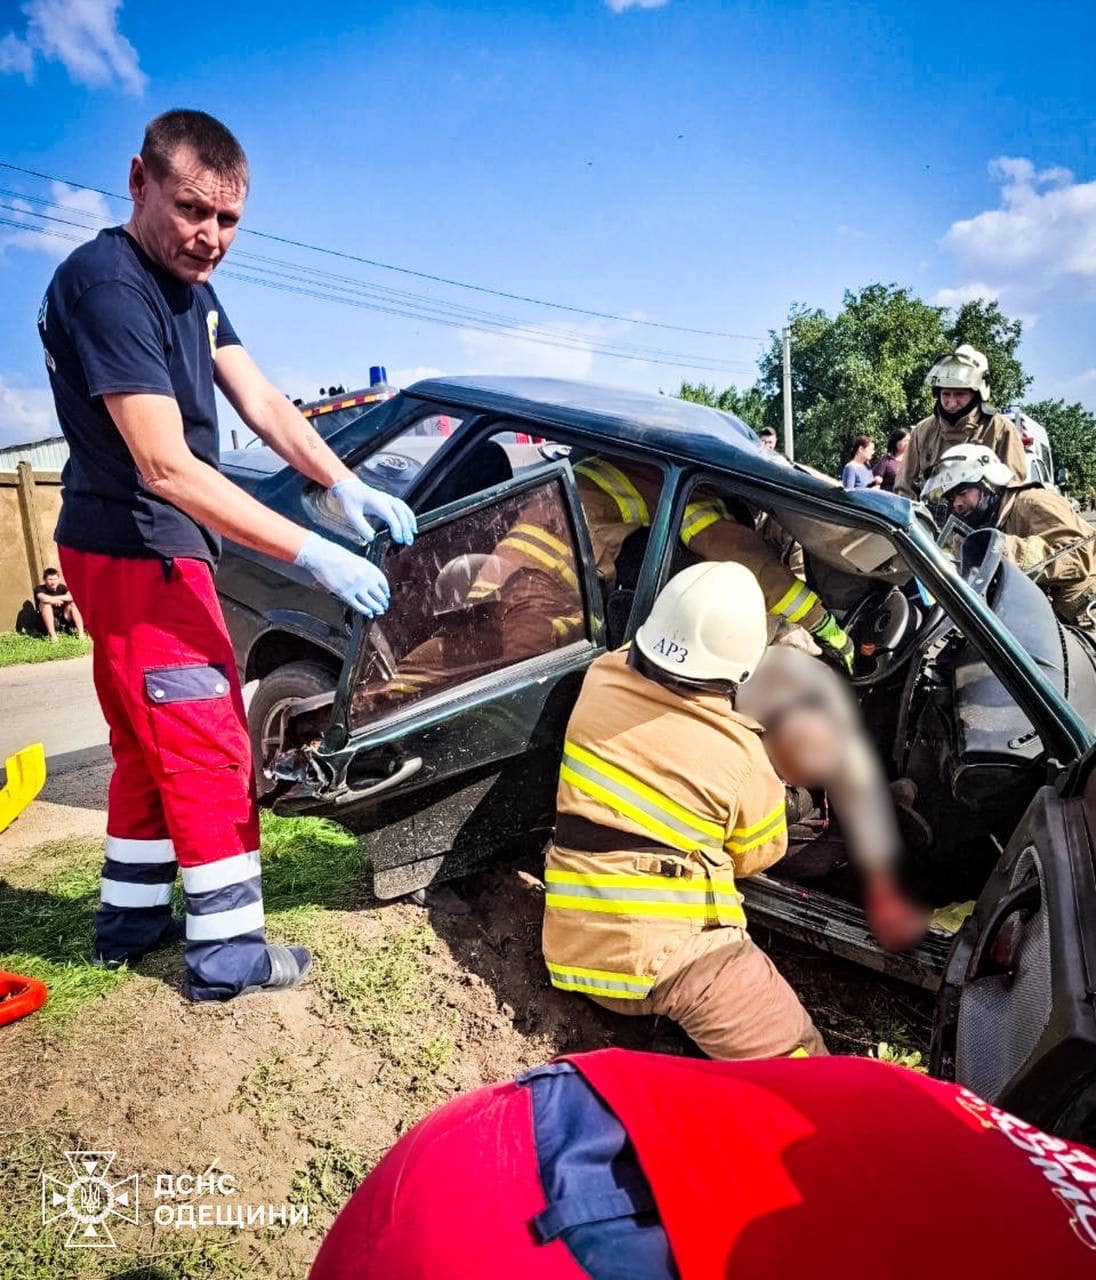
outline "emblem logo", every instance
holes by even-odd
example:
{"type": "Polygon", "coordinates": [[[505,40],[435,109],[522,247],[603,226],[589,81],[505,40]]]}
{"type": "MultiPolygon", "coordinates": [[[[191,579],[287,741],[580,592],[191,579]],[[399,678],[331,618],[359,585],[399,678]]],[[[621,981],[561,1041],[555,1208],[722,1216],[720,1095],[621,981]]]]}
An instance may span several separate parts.
{"type": "Polygon", "coordinates": [[[133,1224],[138,1222],[138,1174],[113,1183],[107,1177],[116,1152],[76,1150],[64,1153],[72,1174],[69,1181],[42,1174],[42,1221],[44,1226],[68,1215],[74,1221],[65,1246],[74,1248],[116,1248],[107,1220],[113,1216],[133,1224]]]}
{"type": "Polygon", "coordinates": [[[207,312],[206,321],[211,355],[215,360],[216,356],[218,328],[219,328],[219,314],[217,310],[212,309],[207,312]]]}

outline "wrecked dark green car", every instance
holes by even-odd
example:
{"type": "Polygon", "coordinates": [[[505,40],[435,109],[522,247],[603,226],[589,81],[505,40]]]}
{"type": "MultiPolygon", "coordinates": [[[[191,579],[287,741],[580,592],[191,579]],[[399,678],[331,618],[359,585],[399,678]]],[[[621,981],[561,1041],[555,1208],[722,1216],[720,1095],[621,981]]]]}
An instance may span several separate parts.
{"type": "MultiPolygon", "coordinates": [[[[890,775],[913,778],[929,825],[939,902],[974,896],[977,907],[956,936],[934,931],[913,952],[889,956],[873,941],[847,874],[793,879],[794,857],[743,884],[749,919],[938,992],[932,1068],[1046,1128],[1091,1142],[1096,1138],[1096,786],[1091,725],[1096,725],[1096,654],[1086,634],[1061,625],[1038,587],[1002,556],[1002,537],[989,529],[966,539],[957,558],[946,555],[925,509],[872,489],[852,492],[761,447],[752,431],[731,415],[671,398],[553,380],[457,378],[422,382],[337,429],[329,443],[362,478],[407,500],[418,513],[420,534],[412,549],[378,538],[371,551],[391,580],[391,610],[374,624],[350,618],[301,571],[228,545],[217,581],[250,700],[250,721],[264,799],[279,812],[330,815],[366,838],[378,896],[399,895],[501,857],[540,847],[552,831],[555,785],[565,726],[586,667],[600,652],[627,641],[669,576],[689,560],[677,532],[695,486],[715,491],[745,519],[772,519],[802,551],[805,577],[843,621],[858,649],[853,685],[890,775]],[[568,533],[575,574],[573,626],[539,651],[510,661],[500,652],[469,653],[428,682],[396,679],[409,654],[421,652],[462,607],[439,587],[460,556],[486,555],[532,501],[568,533]],[[611,575],[598,574],[569,459],[590,455],[654,470],[661,488],[647,524],[624,543],[611,575]]],[[[226,455],[225,471],[262,501],[332,537],[351,538],[323,492],[260,449],[226,455]]]]}

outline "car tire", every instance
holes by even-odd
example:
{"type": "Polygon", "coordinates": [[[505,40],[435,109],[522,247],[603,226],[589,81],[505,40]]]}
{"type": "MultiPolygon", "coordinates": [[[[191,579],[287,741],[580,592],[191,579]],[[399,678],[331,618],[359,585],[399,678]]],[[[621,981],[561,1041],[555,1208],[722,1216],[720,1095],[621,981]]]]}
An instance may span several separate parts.
{"type": "Polygon", "coordinates": [[[276,668],[261,678],[252,696],[248,709],[248,726],[258,794],[260,799],[273,790],[276,785],[262,774],[263,763],[271,743],[274,718],[287,702],[330,692],[336,688],[338,673],[317,661],[301,660],[276,668]]]}

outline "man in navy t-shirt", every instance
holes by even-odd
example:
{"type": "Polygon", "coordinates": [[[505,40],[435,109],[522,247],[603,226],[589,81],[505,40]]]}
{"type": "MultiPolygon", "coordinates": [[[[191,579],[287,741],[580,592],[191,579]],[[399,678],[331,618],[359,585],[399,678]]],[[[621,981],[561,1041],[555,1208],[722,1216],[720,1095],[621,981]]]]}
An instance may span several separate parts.
{"type": "Polygon", "coordinates": [[[180,110],[153,119],[130,169],[131,219],[76,249],[56,271],[40,308],[39,328],[59,419],[70,449],[56,539],[65,577],[93,636],[95,686],[110,729],[115,768],[109,792],[107,844],[95,952],[103,964],[132,962],[176,933],[169,902],[178,862],[186,905],[187,992],[195,1000],[223,1000],[248,991],[282,990],[299,982],[311,962],[307,950],[265,943],[257,815],[247,727],[233,654],[211,577],[223,536],[308,569],[320,584],[369,617],[384,611],[389,599],[384,575],[364,558],[270,510],[221,475],[214,389],[219,387],[245,422],[289,464],[327,489],[363,541],[373,538],[370,514],[388,525],[396,542],[412,542],[416,522],[408,506],[358,481],[249,358],[208,281],[234,238],[248,189],[248,164],[238,141],[222,124],[202,112],[180,110]]]}

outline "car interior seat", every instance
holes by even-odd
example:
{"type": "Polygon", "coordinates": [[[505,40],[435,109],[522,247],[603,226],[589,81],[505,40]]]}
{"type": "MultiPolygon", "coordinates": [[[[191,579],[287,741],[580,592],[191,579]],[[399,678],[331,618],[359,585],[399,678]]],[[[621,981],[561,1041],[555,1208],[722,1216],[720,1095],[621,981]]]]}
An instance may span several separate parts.
{"type": "Polygon", "coordinates": [[[640,527],[629,534],[622,545],[615,564],[615,577],[612,589],[606,589],[604,601],[608,644],[610,648],[617,648],[624,642],[627,626],[632,609],[639,576],[646,552],[650,531],[648,527],[640,527]]]}
{"type": "Polygon", "coordinates": [[[483,439],[476,443],[446,476],[430,496],[429,505],[431,509],[448,504],[508,481],[513,478],[513,471],[505,449],[500,443],[489,439],[483,439]]]}

